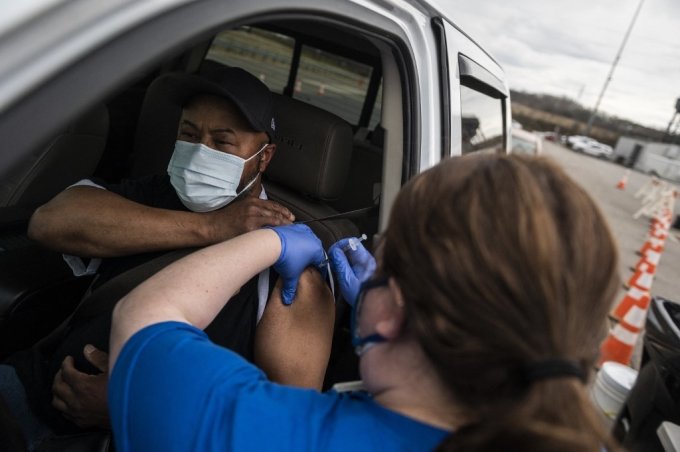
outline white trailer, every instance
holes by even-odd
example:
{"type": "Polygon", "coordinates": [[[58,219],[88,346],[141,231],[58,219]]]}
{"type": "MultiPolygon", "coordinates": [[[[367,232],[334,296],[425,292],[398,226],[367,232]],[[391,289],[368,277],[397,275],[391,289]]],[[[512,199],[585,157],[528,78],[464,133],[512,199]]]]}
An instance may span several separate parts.
{"type": "Polygon", "coordinates": [[[626,166],[648,174],[656,175],[662,178],[680,183],[680,146],[666,143],[650,142],[643,140],[630,137],[620,137],[617,143],[611,158],[616,162],[626,166]]]}

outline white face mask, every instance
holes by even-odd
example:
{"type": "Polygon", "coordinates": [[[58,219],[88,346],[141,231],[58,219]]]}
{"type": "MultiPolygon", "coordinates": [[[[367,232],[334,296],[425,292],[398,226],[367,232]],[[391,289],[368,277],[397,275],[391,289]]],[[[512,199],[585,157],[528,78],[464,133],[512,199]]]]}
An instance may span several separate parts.
{"type": "Polygon", "coordinates": [[[266,148],[267,143],[256,153],[247,160],[224,152],[217,151],[199,143],[193,143],[177,140],[174,151],[167,169],[172,185],[175,189],[182,203],[190,210],[196,212],[206,212],[216,210],[227,205],[242,193],[248,190],[257,179],[257,175],[239,192],[236,192],[242,176],[244,165],[259,154],[266,148]]]}

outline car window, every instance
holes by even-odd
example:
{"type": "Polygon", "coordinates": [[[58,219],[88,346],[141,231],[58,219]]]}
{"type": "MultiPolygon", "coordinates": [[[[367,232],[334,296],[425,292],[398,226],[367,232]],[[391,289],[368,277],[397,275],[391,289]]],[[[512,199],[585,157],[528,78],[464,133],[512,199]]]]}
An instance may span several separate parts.
{"type": "MultiPolygon", "coordinates": [[[[355,126],[359,125],[374,68],[370,65],[359,62],[307,44],[302,43],[298,66],[293,68],[296,38],[279,33],[254,27],[245,26],[237,29],[223,31],[215,37],[206,55],[206,59],[230,66],[240,67],[259,77],[273,92],[284,94],[292,71],[296,75],[292,90],[293,97],[333,113],[355,126]]],[[[380,121],[382,94],[382,84],[380,84],[375,101],[371,107],[368,128],[373,129],[380,121]]]]}
{"type": "Polygon", "coordinates": [[[206,56],[207,59],[231,66],[240,67],[257,76],[275,93],[282,93],[284,88],[287,84],[293,55],[295,40],[288,36],[252,27],[243,27],[235,30],[227,30],[220,33],[215,37],[206,56]]]}
{"type": "Polygon", "coordinates": [[[461,84],[460,92],[461,96],[461,106],[462,150],[463,154],[473,152],[494,152],[502,146],[503,134],[503,116],[502,101],[461,84]]]}
{"type": "Polygon", "coordinates": [[[379,124],[381,119],[382,97],[382,82],[381,82],[373,108],[371,116],[368,129],[373,130],[379,124]]]}
{"type": "Polygon", "coordinates": [[[358,124],[373,69],[368,65],[307,45],[303,45],[300,61],[300,65],[297,74],[293,97],[332,112],[354,125],[358,124]]]}

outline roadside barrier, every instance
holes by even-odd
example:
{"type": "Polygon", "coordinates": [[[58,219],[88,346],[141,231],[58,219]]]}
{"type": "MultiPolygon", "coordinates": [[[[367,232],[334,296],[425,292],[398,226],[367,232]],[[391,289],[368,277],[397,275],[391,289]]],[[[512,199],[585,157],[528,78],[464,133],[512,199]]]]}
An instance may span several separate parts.
{"type": "MultiPolygon", "coordinates": [[[[666,217],[667,212],[672,212],[675,204],[675,200],[678,196],[678,190],[668,183],[661,182],[646,196],[642,200],[642,206],[632,217],[636,219],[643,215],[649,217],[666,217]]],[[[670,218],[667,219],[670,223],[670,218]]]]}
{"type": "MultiPolygon", "coordinates": [[[[626,365],[630,362],[639,336],[639,329],[632,325],[630,325],[622,319],[622,321],[615,325],[610,331],[607,337],[600,347],[600,356],[599,365],[601,366],[603,362],[612,361],[626,365]]],[[[632,320],[637,318],[641,315],[636,311],[632,320]]],[[[641,324],[644,325],[644,317],[641,324]]]]}
{"type": "Polygon", "coordinates": [[[653,280],[654,274],[650,272],[649,265],[646,261],[642,261],[635,269],[633,274],[625,286],[626,290],[632,287],[635,287],[641,290],[650,291],[653,280]]]}
{"type": "Polygon", "coordinates": [[[618,317],[619,321],[610,331],[607,337],[601,346],[599,365],[607,361],[612,361],[627,365],[630,363],[637,341],[641,332],[644,327],[650,302],[649,290],[641,290],[631,286],[626,296],[614,312],[614,316],[618,317]],[[638,298],[627,298],[631,291],[634,296],[640,294],[638,298]],[[633,290],[638,289],[639,292],[633,290]]]}
{"type": "Polygon", "coordinates": [[[646,262],[647,266],[647,272],[655,275],[661,256],[661,252],[656,252],[652,250],[648,250],[644,255],[642,255],[636,266],[646,262]]]}
{"type": "Polygon", "coordinates": [[[617,306],[611,314],[612,319],[619,322],[629,313],[634,306],[639,310],[648,310],[651,299],[649,291],[641,289],[637,287],[631,286],[617,306]]]}
{"type": "Polygon", "coordinates": [[[640,258],[634,268],[633,273],[625,286],[626,293],[610,314],[610,319],[615,322],[606,339],[601,345],[599,365],[602,366],[604,362],[612,361],[625,365],[630,363],[638,339],[644,327],[651,300],[651,289],[654,277],[664,250],[665,240],[669,235],[675,202],[678,192],[674,187],[653,178],[647,185],[642,187],[634,196],[642,198],[643,206],[635,213],[634,218],[644,215],[650,217],[650,226],[644,243],[638,252],[640,258]]]}
{"type": "Polygon", "coordinates": [[[646,197],[656,189],[656,187],[660,185],[660,181],[654,175],[634,194],[634,198],[637,199],[639,198],[646,199],[646,197]]]}
{"type": "Polygon", "coordinates": [[[651,233],[647,239],[638,253],[642,256],[646,255],[647,251],[652,251],[660,253],[664,250],[664,239],[655,237],[651,233]]]}

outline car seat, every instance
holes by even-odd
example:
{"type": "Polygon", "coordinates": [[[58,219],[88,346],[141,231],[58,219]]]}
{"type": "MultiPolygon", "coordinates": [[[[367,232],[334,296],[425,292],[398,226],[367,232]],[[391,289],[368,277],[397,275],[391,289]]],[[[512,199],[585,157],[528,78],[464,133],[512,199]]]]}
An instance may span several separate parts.
{"type": "MultiPolygon", "coordinates": [[[[354,183],[354,176],[350,174],[350,167],[353,160],[353,137],[350,125],[339,117],[324,110],[284,96],[276,95],[275,99],[277,128],[277,151],[266,172],[265,187],[270,198],[288,207],[296,216],[296,221],[307,221],[338,213],[330,204],[340,199],[354,183]]],[[[323,387],[327,389],[340,382],[358,379],[358,361],[352,350],[349,328],[350,308],[336,292],[336,308],[333,340],[331,353],[323,387]]],[[[360,235],[355,222],[348,219],[324,220],[308,224],[321,240],[326,248],[341,238],[360,235]]]]}
{"type": "Polygon", "coordinates": [[[331,202],[332,207],[339,211],[349,211],[376,206],[373,211],[355,219],[354,221],[359,230],[367,235],[368,239],[364,246],[371,247],[373,237],[378,231],[379,212],[377,207],[379,203],[382,190],[382,181],[384,130],[378,123],[372,132],[362,128],[354,135],[353,148],[350,167],[351,183],[346,184],[345,188],[339,198],[331,202]]]}
{"type": "Polygon", "coordinates": [[[15,169],[11,178],[0,182],[0,207],[13,206],[36,206],[46,202],[65,188],[81,179],[91,176],[96,168],[105,148],[109,125],[108,110],[101,104],[94,107],[71,124],[49,142],[46,146],[37,148],[24,161],[22,166],[15,169]]]}
{"type": "Polygon", "coordinates": [[[60,254],[38,245],[27,238],[26,229],[28,221],[35,207],[47,201],[72,183],[92,175],[105,148],[109,125],[107,108],[101,103],[83,115],[51,140],[47,146],[37,148],[13,173],[12,177],[0,183],[0,358],[20,349],[26,348],[52,329],[71,312],[89,284],[89,278],[75,278],[60,254]]]}
{"type": "MultiPolygon", "coordinates": [[[[265,174],[265,187],[269,197],[290,209],[295,215],[297,221],[306,221],[325,217],[339,213],[328,204],[339,198],[343,192],[347,181],[349,168],[352,157],[352,130],[348,123],[332,113],[294,99],[280,95],[275,95],[275,118],[277,122],[277,131],[275,139],[277,150],[265,174]]],[[[309,225],[327,247],[341,238],[358,234],[358,228],[347,218],[310,223],[309,225]]]]}

